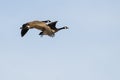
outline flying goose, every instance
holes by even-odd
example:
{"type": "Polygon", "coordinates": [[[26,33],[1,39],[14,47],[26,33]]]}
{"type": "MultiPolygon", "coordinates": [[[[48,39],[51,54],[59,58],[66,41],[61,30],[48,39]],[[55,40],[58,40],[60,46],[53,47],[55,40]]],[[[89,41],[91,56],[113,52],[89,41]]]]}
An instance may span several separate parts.
{"type": "MultiPolygon", "coordinates": [[[[27,33],[29,29],[33,29],[34,28],[42,31],[44,34],[49,36],[52,37],[54,36],[54,32],[52,30],[46,23],[51,22],[50,20],[45,20],[47,21],[34,21],[28,22],[22,25],[21,29],[20,27],[21,31],[21,37],[22,37],[27,33]]],[[[49,25],[50,25],[50,24],[49,23],[49,25]]]]}
{"type": "MultiPolygon", "coordinates": [[[[53,33],[55,33],[63,29],[68,29],[68,27],[66,26],[60,28],[56,28],[56,23],[59,21],[54,21],[56,22],[52,22],[48,24],[48,28],[49,26],[50,28],[51,29],[53,33]]],[[[44,35],[47,35],[43,32],[41,32],[38,34],[42,36],[41,37],[44,35]]],[[[54,34],[51,36],[54,37],[54,34]]]]}

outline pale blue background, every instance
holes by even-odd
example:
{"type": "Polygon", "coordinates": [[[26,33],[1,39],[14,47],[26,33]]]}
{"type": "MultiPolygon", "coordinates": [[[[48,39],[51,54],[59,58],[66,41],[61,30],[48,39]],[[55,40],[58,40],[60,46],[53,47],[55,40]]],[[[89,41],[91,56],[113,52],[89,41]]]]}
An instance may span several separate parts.
{"type": "Polygon", "coordinates": [[[0,80],[120,80],[120,0],[0,0],[0,80]],[[21,39],[20,32],[20,28],[23,23],[34,20],[48,20],[54,21],[58,20],[57,27],[67,26],[71,29],[67,30],[63,30],[57,33],[55,37],[53,38],[46,36],[42,38],[38,35],[40,31],[36,30],[31,30],[21,39]]]}

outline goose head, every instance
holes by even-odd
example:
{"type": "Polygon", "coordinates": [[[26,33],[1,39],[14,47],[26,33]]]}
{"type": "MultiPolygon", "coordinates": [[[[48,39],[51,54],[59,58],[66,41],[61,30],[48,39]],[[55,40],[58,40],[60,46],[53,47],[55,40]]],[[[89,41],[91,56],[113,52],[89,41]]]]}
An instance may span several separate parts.
{"type": "Polygon", "coordinates": [[[63,29],[70,29],[66,26],[64,26],[63,29]]]}
{"type": "Polygon", "coordinates": [[[70,29],[66,26],[59,28],[56,29],[56,32],[61,30],[64,29],[70,29]]]}

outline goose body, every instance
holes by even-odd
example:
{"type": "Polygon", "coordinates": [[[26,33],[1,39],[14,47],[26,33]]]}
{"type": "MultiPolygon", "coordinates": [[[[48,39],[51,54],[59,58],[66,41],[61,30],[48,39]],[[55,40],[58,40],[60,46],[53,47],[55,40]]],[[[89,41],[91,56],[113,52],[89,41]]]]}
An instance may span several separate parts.
{"type": "Polygon", "coordinates": [[[51,37],[54,37],[55,33],[63,29],[68,29],[68,27],[64,26],[66,27],[56,28],[56,25],[57,21],[53,22],[49,21],[51,20],[48,20],[44,21],[34,21],[28,22],[22,25],[21,29],[20,27],[21,31],[21,37],[22,37],[27,33],[29,29],[37,29],[43,31],[38,34],[42,36],[44,35],[47,35],[51,37]],[[50,22],[51,22],[51,23],[50,24],[50,22]]]}
{"type": "Polygon", "coordinates": [[[47,21],[34,21],[28,22],[22,25],[23,26],[19,29],[23,29],[21,31],[21,36],[23,37],[28,31],[30,29],[34,28],[40,30],[44,33],[49,36],[53,36],[54,34],[50,28],[51,27],[47,27],[49,26],[45,23],[51,22],[49,20],[47,21]]]}

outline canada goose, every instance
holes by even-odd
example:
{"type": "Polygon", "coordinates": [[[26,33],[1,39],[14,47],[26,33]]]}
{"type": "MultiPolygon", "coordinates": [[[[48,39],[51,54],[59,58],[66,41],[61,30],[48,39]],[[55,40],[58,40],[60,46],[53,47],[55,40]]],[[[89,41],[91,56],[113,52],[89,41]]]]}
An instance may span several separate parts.
{"type": "MultiPolygon", "coordinates": [[[[48,25],[52,31],[54,33],[55,33],[63,29],[68,29],[68,27],[66,26],[60,28],[56,28],[56,23],[59,21],[54,21],[56,22],[52,22],[48,24],[48,25]]],[[[47,35],[43,32],[41,32],[38,34],[42,36],[41,37],[44,35],[47,35]]],[[[53,34],[52,38],[54,36],[53,34]]]]}
{"type": "Polygon", "coordinates": [[[34,21],[23,24],[21,28],[19,29],[23,29],[21,31],[21,37],[23,37],[28,31],[30,29],[34,28],[40,30],[45,34],[52,37],[54,34],[55,33],[51,31],[53,30],[49,29],[51,28],[47,26],[49,25],[45,24],[52,21],[49,20],[45,20],[47,21],[34,21]]]}

